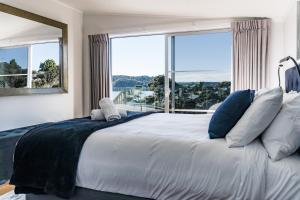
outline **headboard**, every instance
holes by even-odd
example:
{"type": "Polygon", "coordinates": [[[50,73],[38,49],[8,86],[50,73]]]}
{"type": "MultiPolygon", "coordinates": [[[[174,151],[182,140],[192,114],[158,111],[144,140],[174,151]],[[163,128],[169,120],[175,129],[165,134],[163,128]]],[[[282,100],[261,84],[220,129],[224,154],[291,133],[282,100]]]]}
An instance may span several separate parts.
{"type": "Polygon", "coordinates": [[[285,73],[285,88],[287,93],[293,90],[294,91],[300,92],[300,77],[299,75],[296,67],[292,67],[292,68],[286,70],[285,73]]]}

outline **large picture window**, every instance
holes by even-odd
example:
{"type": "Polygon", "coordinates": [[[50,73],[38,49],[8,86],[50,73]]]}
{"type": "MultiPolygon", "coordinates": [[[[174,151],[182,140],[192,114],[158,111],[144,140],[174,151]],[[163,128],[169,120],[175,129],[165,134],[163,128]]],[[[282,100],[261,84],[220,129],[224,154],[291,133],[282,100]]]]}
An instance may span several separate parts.
{"type": "Polygon", "coordinates": [[[218,103],[222,102],[230,93],[231,88],[231,76],[232,32],[226,30],[216,31],[176,34],[141,36],[118,38],[111,39],[111,49],[112,84],[113,88],[112,99],[118,106],[130,110],[138,111],[157,110],[164,110],[168,112],[206,112],[213,111],[218,103]]]}

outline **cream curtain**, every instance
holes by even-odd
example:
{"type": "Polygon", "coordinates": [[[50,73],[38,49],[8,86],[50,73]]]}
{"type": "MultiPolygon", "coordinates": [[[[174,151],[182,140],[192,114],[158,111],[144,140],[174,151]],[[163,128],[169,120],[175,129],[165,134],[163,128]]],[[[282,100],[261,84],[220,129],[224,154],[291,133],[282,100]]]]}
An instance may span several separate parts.
{"type": "Polygon", "coordinates": [[[234,91],[244,89],[253,89],[257,90],[266,87],[267,77],[267,72],[269,52],[268,45],[269,47],[270,33],[270,26],[271,22],[270,19],[252,19],[254,20],[238,21],[232,22],[233,40],[233,75],[232,90],[234,91]]]}
{"type": "Polygon", "coordinates": [[[99,108],[99,100],[105,97],[109,97],[110,93],[110,75],[109,58],[109,54],[110,42],[108,34],[100,34],[96,35],[89,35],[90,62],[91,74],[91,109],[95,109],[99,108]]]}

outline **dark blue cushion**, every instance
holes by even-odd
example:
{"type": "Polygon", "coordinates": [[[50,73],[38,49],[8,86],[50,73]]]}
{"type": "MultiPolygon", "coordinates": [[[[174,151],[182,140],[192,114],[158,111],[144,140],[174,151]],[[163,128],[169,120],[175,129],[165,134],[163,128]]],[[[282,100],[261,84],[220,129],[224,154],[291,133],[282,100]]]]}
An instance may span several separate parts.
{"type": "Polygon", "coordinates": [[[234,126],[243,115],[244,113],[251,104],[253,100],[255,92],[254,90],[240,90],[242,91],[238,91],[234,92],[227,97],[221,105],[217,108],[212,117],[209,126],[208,132],[211,139],[218,138],[224,138],[226,135],[234,126]]]}

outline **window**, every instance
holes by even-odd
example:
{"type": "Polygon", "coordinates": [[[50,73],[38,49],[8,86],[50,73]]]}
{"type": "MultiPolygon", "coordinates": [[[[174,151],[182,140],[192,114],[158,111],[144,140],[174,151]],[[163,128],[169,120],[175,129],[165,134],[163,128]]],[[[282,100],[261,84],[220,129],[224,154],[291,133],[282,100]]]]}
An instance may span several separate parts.
{"type": "Polygon", "coordinates": [[[26,47],[18,47],[14,48],[0,48],[0,88],[23,88],[27,86],[28,66],[28,48],[26,47]]]}
{"type": "Polygon", "coordinates": [[[134,111],[139,111],[160,110],[164,109],[164,68],[165,70],[164,51],[165,37],[162,35],[154,35],[152,36],[126,37],[127,38],[115,38],[111,40],[112,56],[111,54],[112,76],[112,87],[113,85],[112,99],[119,107],[134,111]]]}
{"type": "Polygon", "coordinates": [[[231,80],[231,75],[232,33],[226,30],[224,31],[217,31],[197,33],[143,36],[119,38],[113,38],[111,41],[112,52],[111,57],[113,91],[112,96],[114,102],[120,107],[130,110],[142,111],[151,110],[161,110],[177,112],[207,112],[214,109],[214,105],[221,102],[230,94],[231,80]],[[169,91],[165,91],[165,86],[169,87],[169,91]],[[170,80],[166,82],[165,76],[170,80]]]}
{"type": "Polygon", "coordinates": [[[188,110],[199,110],[205,111],[210,109],[214,105],[221,102],[230,94],[231,78],[231,53],[232,37],[231,32],[209,32],[206,33],[175,35],[170,37],[170,60],[169,73],[171,80],[171,106],[173,111],[188,110]]]}
{"type": "Polygon", "coordinates": [[[45,42],[47,43],[42,43],[26,45],[17,47],[10,47],[0,48],[0,88],[48,88],[59,87],[60,83],[59,77],[60,59],[60,46],[58,42],[45,42]]]}
{"type": "Polygon", "coordinates": [[[60,71],[59,69],[61,65],[60,58],[60,46],[58,42],[53,42],[49,43],[43,43],[31,45],[32,59],[32,64],[31,62],[32,68],[31,67],[32,73],[32,88],[51,88],[60,87],[60,81],[59,77],[60,77],[59,73],[60,71]]]}

